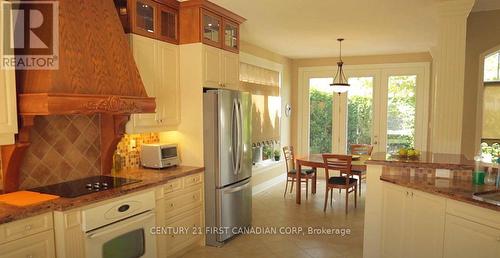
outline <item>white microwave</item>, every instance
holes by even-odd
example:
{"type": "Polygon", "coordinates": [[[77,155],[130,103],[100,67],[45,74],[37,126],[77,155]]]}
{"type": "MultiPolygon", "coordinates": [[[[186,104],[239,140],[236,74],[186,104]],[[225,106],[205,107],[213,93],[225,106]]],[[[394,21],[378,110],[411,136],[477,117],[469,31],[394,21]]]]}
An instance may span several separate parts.
{"type": "Polygon", "coordinates": [[[141,145],[141,154],[140,152],[141,166],[149,168],[165,168],[179,165],[178,148],[177,144],[163,144],[158,143],[154,144],[145,144],[141,145]]]}

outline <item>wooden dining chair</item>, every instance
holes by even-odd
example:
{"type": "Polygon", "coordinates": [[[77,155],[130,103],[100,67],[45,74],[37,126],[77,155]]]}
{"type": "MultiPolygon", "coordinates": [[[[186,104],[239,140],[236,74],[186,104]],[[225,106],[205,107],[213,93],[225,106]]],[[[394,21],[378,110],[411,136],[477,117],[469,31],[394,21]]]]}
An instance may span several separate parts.
{"type": "MultiPolygon", "coordinates": [[[[293,146],[284,146],[283,151],[285,160],[287,177],[286,185],[284,195],[285,198],[286,196],[289,181],[291,185],[290,193],[292,193],[295,182],[297,175],[296,176],[295,159],[293,146]]],[[[313,168],[301,168],[301,183],[306,183],[306,198],[308,200],[309,180],[316,180],[316,170],[313,168]]]]}
{"type": "MultiPolygon", "coordinates": [[[[351,149],[351,154],[356,155],[364,155],[371,156],[373,149],[373,145],[365,144],[352,144],[350,145],[351,149]]],[[[357,177],[358,177],[359,191],[359,196],[361,196],[361,190],[362,180],[367,178],[366,177],[366,170],[352,170],[352,174],[357,177]]]]}
{"type": "Polygon", "coordinates": [[[340,190],[345,189],[346,191],[345,210],[346,214],[348,213],[348,207],[349,193],[354,192],[354,207],[357,208],[357,179],[353,178],[351,171],[352,156],[348,155],[322,154],[323,158],[325,171],[326,181],[326,187],[324,207],[324,212],[326,212],[329,190],[330,192],[330,203],[332,206],[333,200],[333,190],[336,189],[340,190]],[[330,177],[330,171],[340,171],[341,176],[334,176],[330,177]]]}

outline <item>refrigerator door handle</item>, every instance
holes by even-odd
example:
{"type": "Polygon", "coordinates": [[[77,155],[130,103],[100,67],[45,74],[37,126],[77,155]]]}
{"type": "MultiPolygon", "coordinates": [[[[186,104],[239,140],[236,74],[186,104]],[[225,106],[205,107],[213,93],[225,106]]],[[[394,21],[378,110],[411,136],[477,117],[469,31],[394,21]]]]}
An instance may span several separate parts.
{"type": "Polygon", "coordinates": [[[240,153],[239,126],[240,128],[239,115],[239,110],[237,101],[236,98],[233,102],[232,121],[232,152],[233,170],[234,176],[238,174],[239,166],[240,158],[239,160],[240,153]]]}
{"type": "Polygon", "coordinates": [[[229,189],[223,192],[226,193],[231,193],[238,192],[246,188],[247,188],[251,185],[251,181],[248,181],[248,182],[240,186],[229,189]]]}
{"type": "Polygon", "coordinates": [[[242,147],[242,123],[241,106],[238,99],[237,101],[236,99],[237,115],[237,154],[236,158],[237,160],[237,164],[236,173],[239,174],[241,169],[241,165],[242,147]]]}
{"type": "Polygon", "coordinates": [[[244,149],[243,138],[243,112],[241,102],[242,101],[238,100],[238,107],[239,113],[238,111],[239,117],[239,141],[239,154],[240,154],[238,158],[239,158],[239,166],[238,173],[241,173],[241,167],[243,163],[243,156],[244,152],[243,147],[244,149]]]}

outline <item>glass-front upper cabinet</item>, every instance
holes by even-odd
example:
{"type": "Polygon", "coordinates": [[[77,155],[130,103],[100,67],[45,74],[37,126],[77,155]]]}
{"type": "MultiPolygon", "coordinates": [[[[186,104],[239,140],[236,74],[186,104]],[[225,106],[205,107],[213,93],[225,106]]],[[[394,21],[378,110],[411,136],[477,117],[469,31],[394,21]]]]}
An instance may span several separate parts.
{"type": "Polygon", "coordinates": [[[206,10],[202,10],[202,31],[203,43],[214,46],[220,47],[221,37],[222,17],[215,14],[206,10]]]}
{"type": "Polygon", "coordinates": [[[159,27],[159,32],[158,30],[160,40],[166,41],[168,42],[178,44],[178,13],[175,9],[165,6],[159,5],[158,9],[159,27]]]}
{"type": "Polygon", "coordinates": [[[230,20],[224,20],[223,25],[224,23],[224,34],[223,49],[230,50],[228,51],[238,52],[239,50],[239,27],[237,23],[229,21],[230,20]]]}
{"type": "Polygon", "coordinates": [[[157,10],[156,12],[157,6],[155,2],[148,0],[137,0],[134,5],[135,11],[135,16],[133,30],[138,34],[146,36],[154,36],[156,32],[157,28],[156,20],[157,10]]]}

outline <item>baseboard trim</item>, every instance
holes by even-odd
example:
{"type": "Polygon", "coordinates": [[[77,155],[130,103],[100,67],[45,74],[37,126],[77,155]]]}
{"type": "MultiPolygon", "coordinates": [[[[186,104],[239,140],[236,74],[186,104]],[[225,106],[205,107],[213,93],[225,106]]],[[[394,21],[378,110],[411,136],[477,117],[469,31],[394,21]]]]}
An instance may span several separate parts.
{"type": "Polygon", "coordinates": [[[255,195],[260,193],[276,185],[285,181],[286,180],[286,176],[284,173],[258,185],[253,186],[252,189],[252,195],[255,195]]]}

